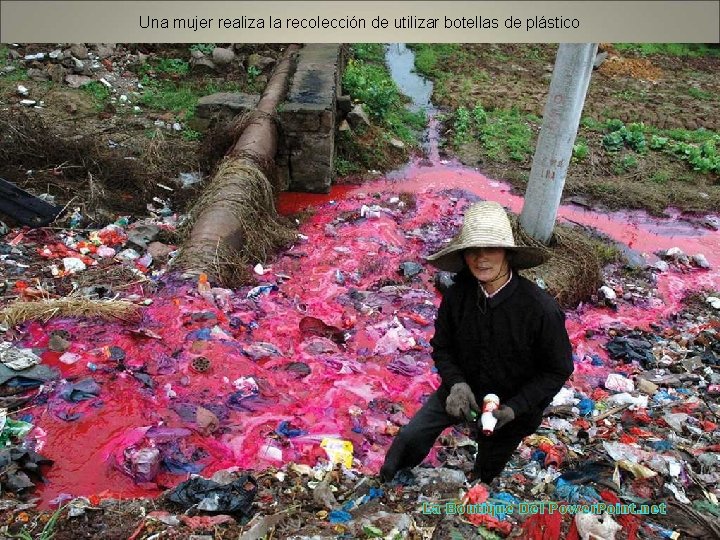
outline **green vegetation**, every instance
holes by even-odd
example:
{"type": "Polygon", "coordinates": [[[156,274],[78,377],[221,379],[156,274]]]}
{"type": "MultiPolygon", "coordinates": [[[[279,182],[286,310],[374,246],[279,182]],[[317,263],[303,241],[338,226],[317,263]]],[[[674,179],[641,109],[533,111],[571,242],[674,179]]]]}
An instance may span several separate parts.
{"type": "Polygon", "coordinates": [[[391,143],[391,139],[398,139],[407,147],[416,147],[418,143],[418,133],[425,128],[427,121],[424,111],[412,112],[406,108],[407,98],[401,95],[399,89],[392,79],[384,62],[384,46],[379,44],[356,44],[351,46],[349,59],[342,78],[343,91],[351,96],[353,101],[361,103],[371,123],[368,127],[356,127],[353,132],[341,133],[338,140],[338,154],[335,161],[335,167],[337,174],[342,176],[370,169],[386,169],[397,165],[406,158],[407,151],[399,145],[391,143]]]}
{"type": "Polygon", "coordinates": [[[576,140],[578,141],[573,146],[572,158],[574,162],[580,162],[584,160],[588,157],[589,153],[589,148],[587,142],[580,140],[576,140]]]}
{"type": "Polygon", "coordinates": [[[410,47],[415,51],[415,66],[418,73],[431,77],[441,77],[443,73],[439,66],[443,66],[451,59],[458,59],[466,54],[464,48],[458,44],[435,44],[423,43],[421,44],[412,44],[410,47]]]}
{"type": "Polygon", "coordinates": [[[202,52],[203,54],[210,55],[215,47],[216,45],[213,43],[199,43],[197,44],[193,44],[189,47],[191,52],[196,51],[202,52]]]}
{"type": "Polygon", "coordinates": [[[9,534],[9,538],[16,538],[22,540],[50,540],[55,536],[57,523],[62,512],[66,509],[67,505],[65,505],[58,508],[51,516],[45,524],[43,528],[37,536],[35,536],[29,531],[27,526],[24,526],[17,535],[9,534]]]}
{"type": "Polygon", "coordinates": [[[27,80],[27,69],[19,65],[19,63],[9,60],[9,47],[6,45],[0,44],[0,71],[0,81],[15,82],[27,80]],[[16,69],[5,73],[4,68],[8,66],[12,66],[16,69]]]}
{"type": "Polygon", "coordinates": [[[96,81],[91,81],[91,82],[83,86],[82,90],[91,96],[96,106],[97,107],[102,108],[102,107],[111,94],[110,90],[104,85],[100,82],[96,81]]]}
{"type": "Polygon", "coordinates": [[[540,121],[536,116],[524,114],[514,108],[507,110],[503,109],[485,110],[481,104],[477,104],[471,111],[463,106],[458,107],[452,116],[453,136],[452,143],[456,148],[473,140],[479,141],[486,156],[490,159],[503,163],[510,161],[522,162],[529,158],[533,151],[533,130],[531,125],[540,121]]]}
{"type": "Polygon", "coordinates": [[[691,97],[702,100],[708,100],[712,99],[712,95],[708,92],[703,91],[695,87],[691,87],[688,89],[688,93],[691,97]]]}
{"type": "Polygon", "coordinates": [[[352,51],[354,58],[367,62],[371,62],[380,63],[384,62],[384,55],[385,53],[383,44],[371,43],[361,43],[353,45],[352,51]]]}
{"type": "MultiPolygon", "coordinates": [[[[662,130],[648,127],[641,123],[632,123],[626,126],[621,120],[612,119],[605,122],[604,127],[608,133],[602,138],[602,145],[607,152],[615,153],[625,149],[631,150],[639,154],[644,154],[649,150],[663,152],[677,159],[686,162],[691,169],[703,174],[720,174],[720,154],[717,150],[717,145],[720,141],[720,135],[710,131],[702,129],[691,131],[678,129],[662,130]],[[646,135],[650,137],[648,143],[646,135]]],[[[637,161],[625,156],[620,163],[620,168],[626,171],[637,166],[637,161]]],[[[586,123],[586,128],[597,130],[603,124],[591,123],[586,123]]]]}
{"type": "Polygon", "coordinates": [[[613,45],[616,50],[622,53],[630,52],[642,56],[663,55],[685,57],[720,56],[720,49],[708,47],[706,44],[690,43],[615,43],[613,45]]]}

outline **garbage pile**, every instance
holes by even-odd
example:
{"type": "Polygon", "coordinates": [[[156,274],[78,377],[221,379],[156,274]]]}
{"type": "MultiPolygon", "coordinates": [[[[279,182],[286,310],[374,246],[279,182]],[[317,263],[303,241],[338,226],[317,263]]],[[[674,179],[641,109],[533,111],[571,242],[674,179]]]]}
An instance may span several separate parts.
{"type": "Polygon", "coordinates": [[[657,297],[635,282],[629,296],[615,292],[624,285],[617,275],[607,282],[615,294],[613,310],[599,300],[567,315],[575,356],[575,373],[569,385],[556,396],[538,433],[527,438],[504,473],[492,486],[467,485],[463,471],[472,467],[474,426],[462,425],[444,434],[423,467],[401,473],[388,487],[374,479],[391,439],[440,382],[429,355],[439,289],[448,285],[448,276],[431,271],[422,259],[454,234],[473,195],[458,190],[418,195],[360,193],[322,206],[302,225],[296,244],[271,262],[253,268],[257,283],[234,290],[215,287],[202,276],[197,282],[179,281],[168,270],[175,246],[157,244],[157,233],[175,228],[181,220],[165,205],[153,209],[150,218],[133,222],[123,218],[99,230],[63,230],[42,238],[30,229],[8,231],[1,240],[7,300],[53,299],[62,284],[80,298],[132,302],[142,310],[138,320],[78,319],[67,315],[8,326],[0,354],[0,403],[7,410],[0,440],[11,448],[0,459],[18,464],[1,489],[26,497],[27,482],[20,472],[41,467],[47,483],[36,487],[43,504],[59,505],[92,497],[154,497],[171,488],[166,502],[183,507],[146,517],[172,528],[191,518],[186,509],[214,520],[193,522],[198,528],[228,517],[261,536],[273,528],[295,538],[429,536],[444,528],[501,537],[521,528],[525,538],[589,537],[672,537],[673,531],[709,533],[717,528],[720,467],[718,424],[720,385],[720,325],[710,299],[704,316],[665,317],[668,307],[682,311],[681,298],[667,286],[686,278],[719,283],[713,253],[706,265],[680,263],[650,272],[663,301],[637,301],[657,297]],[[119,267],[130,273],[123,283],[80,285],[83,276],[99,266],[106,277],[119,267]],[[447,504],[484,505],[485,512],[448,511],[447,504]],[[599,511],[586,513],[571,505],[587,505],[599,511]]]}

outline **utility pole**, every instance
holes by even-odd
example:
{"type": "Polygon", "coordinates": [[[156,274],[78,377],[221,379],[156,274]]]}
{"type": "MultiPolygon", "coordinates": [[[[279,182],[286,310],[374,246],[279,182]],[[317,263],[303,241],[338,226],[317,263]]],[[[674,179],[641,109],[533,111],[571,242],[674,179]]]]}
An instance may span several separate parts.
{"type": "Polygon", "coordinates": [[[597,43],[559,44],[547,100],[544,110],[542,124],[533,160],[523,208],[519,218],[520,225],[532,237],[546,244],[551,238],[570,160],[597,50],[597,43]]]}

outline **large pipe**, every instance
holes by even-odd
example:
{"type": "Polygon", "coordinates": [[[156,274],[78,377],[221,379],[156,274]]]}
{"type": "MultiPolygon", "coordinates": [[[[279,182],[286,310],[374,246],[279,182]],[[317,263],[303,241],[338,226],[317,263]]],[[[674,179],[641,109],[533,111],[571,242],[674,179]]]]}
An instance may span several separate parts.
{"type": "MultiPolygon", "coordinates": [[[[193,226],[175,261],[175,265],[188,274],[195,275],[204,273],[221,281],[226,281],[217,268],[218,257],[226,259],[247,251],[248,233],[252,231],[248,225],[272,236],[277,227],[273,188],[267,178],[277,150],[277,128],[275,122],[275,113],[287,91],[289,77],[294,67],[294,54],[300,49],[299,45],[293,44],[288,47],[273,72],[255,110],[250,113],[246,126],[236,143],[228,153],[215,176],[205,189],[194,218],[193,226]]],[[[259,243],[265,247],[264,238],[259,238],[259,243]]]]}

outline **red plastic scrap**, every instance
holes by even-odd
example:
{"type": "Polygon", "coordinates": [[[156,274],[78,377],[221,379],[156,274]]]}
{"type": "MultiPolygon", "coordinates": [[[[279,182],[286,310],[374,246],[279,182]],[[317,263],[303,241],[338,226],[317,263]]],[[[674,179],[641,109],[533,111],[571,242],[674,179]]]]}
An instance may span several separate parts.
{"type": "MultiPolygon", "coordinates": [[[[561,531],[562,529],[563,515],[559,512],[552,512],[548,513],[539,513],[531,515],[523,524],[521,537],[530,540],[556,540],[562,537],[561,531]]],[[[577,539],[577,531],[575,538],[577,539]]]]}
{"type": "MultiPolygon", "coordinates": [[[[627,536],[627,540],[637,540],[637,531],[642,523],[639,517],[633,514],[619,514],[617,517],[617,523],[622,526],[627,536]]],[[[612,504],[616,504],[621,502],[619,498],[610,490],[604,490],[599,492],[604,501],[612,504]]]]}
{"type": "Polygon", "coordinates": [[[624,444],[637,444],[638,441],[637,438],[630,435],[626,433],[624,433],[619,437],[619,442],[623,443],[624,444]]]}
{"type": "Polygon", "coordinates": [[[708,420],[704,420],[700,421],[700,423],[701,428],[706,432],[712,432],[718,429],[718,424],[710,421],[708,420]]]}
{"type": "Polygon", "coordinates": [[[537,447],[546,454],[544,463],[545,467],[551,466],[559,467],[563,463],[566,453],[562,445],[552,445],[546,442],[543,442],[537,447]]]}
{"type": "Polygon", "coordinates": [[[591,398],[595,401],[601,401],[608,397],[609,393],[606,391],[600,388],[595,388],[591,394],[591,398]]]}
{"type": "MultiPolygon", "coordinates": [[[[491,530],[496,530],[506,535],[510,533],[512,529],[511,522],[500,520],[490,513],[467,513],[465,519],[476,526],[483,526],[491,530]]],[[[476,484],[468,490],[463,499],[463,504],[480,504],[486,501],[489,495],[487,489],[481,484],[476,484]]]]}
{"type": "Polygon", "coordinates": [[[651,432],[638,427],[633,426],[635,427],[632,427],[628,430],[631,435],[638,437],[644,438],[655,437],[655,434],[651,432]]]}

